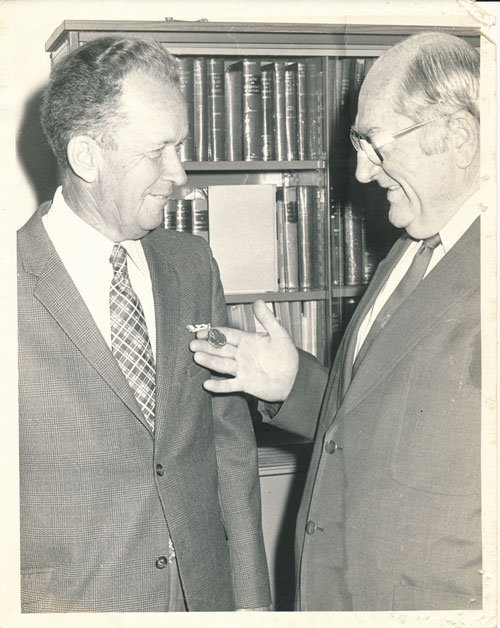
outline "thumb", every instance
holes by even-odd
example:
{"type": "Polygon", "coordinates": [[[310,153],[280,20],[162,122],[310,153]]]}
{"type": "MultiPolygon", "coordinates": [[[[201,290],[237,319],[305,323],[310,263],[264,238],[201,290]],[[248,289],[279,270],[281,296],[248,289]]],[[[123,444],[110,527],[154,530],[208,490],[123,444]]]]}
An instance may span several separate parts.
{"type": "Polygon", "coordinates": [[[253,309],[255,317],[264,328],[270,337],[278,339],[284,337],[288,337],[288,333],[286,331],[278,322],[274,315],[266,305],[264,301],[259,299],[254,302],[253,309]]]}

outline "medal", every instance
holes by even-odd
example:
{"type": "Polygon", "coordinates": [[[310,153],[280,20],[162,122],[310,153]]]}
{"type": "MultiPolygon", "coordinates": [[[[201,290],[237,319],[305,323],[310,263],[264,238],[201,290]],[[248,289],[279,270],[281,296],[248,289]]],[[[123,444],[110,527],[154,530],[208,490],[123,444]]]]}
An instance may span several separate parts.
{"type": "Polygon", "coordinates": [[[218,329],[212,328],[211,323],[206,324],[195,324],[187,325],[186,328],[191,332],[195,333],[199,331],[208,330],[207,340],[213,347],[217,348],[221,348],[227,343],[227,339],[225,335],[218,329]]]}

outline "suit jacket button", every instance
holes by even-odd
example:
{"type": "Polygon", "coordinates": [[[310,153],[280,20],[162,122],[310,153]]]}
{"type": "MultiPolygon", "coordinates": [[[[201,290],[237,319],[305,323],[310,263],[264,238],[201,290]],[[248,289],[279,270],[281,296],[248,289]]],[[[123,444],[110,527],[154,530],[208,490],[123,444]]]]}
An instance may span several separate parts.
{"type": "Polygon", "coordinates": [[[164,556],[162,556],[157,559],[155,564],[158,569],[162,569],[168,566],[168,561],[166,557],[164,556]]]}
{"type": "Polygon", "coordinates": [[[315,531],[317,526],[316,525],[314,521],[310,520],[307,522],[306,529],[306,533],[310,535],[314,534],[315,531]]]}
{"type": "Polygon", "coordinates": [[[156,471],[157,475],[161,477],[162,476],[164,475],[164,469],[162,465],[161,464],[157,464],[156,467],[156,471]]]}
{"type": "Polygon", "coordinates": [[[325,444],[324,448],[327,453],[330,454],[334,454],[337,449],[338,448],[336,442],[333,440],[328,440],[325,444]]]}

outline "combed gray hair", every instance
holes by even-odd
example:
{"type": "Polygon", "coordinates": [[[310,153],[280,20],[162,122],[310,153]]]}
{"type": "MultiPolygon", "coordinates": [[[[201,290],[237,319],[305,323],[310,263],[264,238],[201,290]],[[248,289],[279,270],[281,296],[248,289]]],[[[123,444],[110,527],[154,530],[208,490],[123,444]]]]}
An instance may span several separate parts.
{"type": "MultiPolygon", "coordinates": [[[[438,32],[427,32],[415,35],[397,44],[388,54],[410,51],[410,58],[403,71],[402,78],[395,91],[394,108],[396,112],[411,118],[417,122],[450,115],[460,110],[468,111],[476,120],[479,125],[480,118],[479,101],[480,57],[478,51],[458,37],[438,32]]],[[[420,146],[426,154],[434,154],[446,150],[448,137],[446,131],[447,120],[438,120],[422,129],[420,146]]]]}
{"type": "Polygon", "coordinates": [[[50,79],[44,93],[41,114],[42,127],[58,162],[63,168],[67,167],[66,149],[70,138],[80,134],[88,135],[104,146],[110,148],[114,147],[114,130],[126,119],[120,106],[123,78],[134,72],[140,72],[174,86],[179,86],[179,63],[160,43],[151,40],[102,37],[91,41],[71,52],[53,67],[50,79]]]}

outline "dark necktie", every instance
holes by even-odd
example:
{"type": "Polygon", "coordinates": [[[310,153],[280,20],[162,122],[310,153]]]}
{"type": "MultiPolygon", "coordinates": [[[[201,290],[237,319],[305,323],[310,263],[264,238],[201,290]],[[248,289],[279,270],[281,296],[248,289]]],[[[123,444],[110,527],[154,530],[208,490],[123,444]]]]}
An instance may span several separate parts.
{"type": "Polygon", "coordinates": [[[112,351],[128,381],[143,412],[145,418],[152,431],[154,430],[155,404],[155,364],[143,310],[139,299],[133,289],[129,278],[127,266],[127,252],[121,245],[115,244],[112,251],[110,258],[114,273],[110,288],[110,303],[111,345],[112,351]]]}
{"type": "Polygon", "coordinates": [[[352,373],[353,375],[375,338],[387,323],[393,314],[398,308],[413,291],[423,278],[435,249],[441,242],[439,234],[433,236],[422,241],[421,245],[414,257],[412,262],[406,273],[386,302],[375,319],[360,349],[354,363],[352,373]]]}

